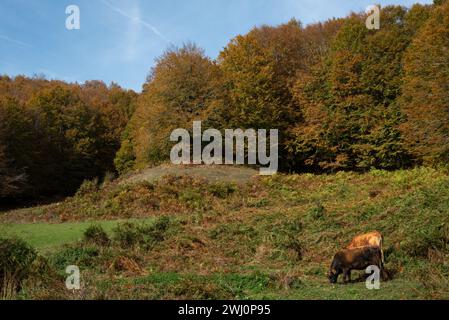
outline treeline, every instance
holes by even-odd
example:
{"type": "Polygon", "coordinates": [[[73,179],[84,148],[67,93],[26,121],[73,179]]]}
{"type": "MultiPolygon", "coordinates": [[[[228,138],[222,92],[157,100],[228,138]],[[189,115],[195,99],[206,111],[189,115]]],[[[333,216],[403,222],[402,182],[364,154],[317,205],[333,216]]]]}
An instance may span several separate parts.
{"type": "Polygon", "coordinates": [[[84,179],[90,179],[103,176],[108,171],[114,172],[113,160],[120,145],[121,135],[135,109],[137,94],[131,91],[127,91],[114,84],[107,86],[103,82],[91,81],[82,85],[65,83],[60,81],[49,81],[39,77],[29,78],[19,76],[13,79],[3,75],[0,79],[0,199],[37,199],[50,196],[70,194],[76,190],[84,179]]]}
{"type": "Polygon", "coordinates": [[[247,34],[235,37],[215,60],[208,59],[201,49],[192,44],[168,50],[157,60],[139,97],[136,111],[127,128],[115,162],[118,170],[122,172],[148,165],[155,165],[168,159],[172,145],[169,141],[170,132],[176,128],[191,128],[194,120],[203,120],[203,128],[276,128],[280,130],[280,163],[285,171],[333,172],[339,170],[396,169],[419,165],[438,165],[449,161],[449,2],[440,0],[431,5],[414,5],[411,9],[392,5],[381,9],[381,30],[367,30],[365,23],[367,14],[354,14],[342,19],[335,19],[305,27],[296,20],[276,27],[264,26],[255,28],[247,34]]]}
{"type": "Polygon", "coordinates": [[[449,155],[449,1],[438,0],[432,5],[415,5],[410,8],[390,6],[381,9],[381,30],[367,30],[365,23],[367,15],[354,13],[347,17],[306,26],[295,20],[276,27],[262,26],[234,38],[214,61],[193,43],[167,50],[156,62],[140,94],[94,80],[81,85],[41,79],[0,77],[0,198],[30,198],[71,193],[86,179],[103,176],[109,171],[125,172],[148,165],[155,165],[168,160],[173,143],[168,138],[175,128],[191,128],[194,120],[201,120],[204,128],[229,128],[280,129],[280,164],[283,171],[332,172],[339,170],[365,171],[373,168],[393,170],[412,166],[448,164],[449,155]]]}

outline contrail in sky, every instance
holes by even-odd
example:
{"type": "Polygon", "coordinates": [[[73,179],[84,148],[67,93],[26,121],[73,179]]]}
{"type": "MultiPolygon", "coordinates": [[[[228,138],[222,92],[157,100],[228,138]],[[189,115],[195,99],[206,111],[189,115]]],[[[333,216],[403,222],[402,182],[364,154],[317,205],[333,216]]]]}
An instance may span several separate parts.
{"type": "Polygon", "coordinates": [[[140,24],[146,28],[165,41],[170,43],[172,42],[168,39],[162,34],[159,31],[156,27],[138,17],[133,16],[130,14],[114,6],[107,1],[105,0],[101,0],[101,2],[102,2],[112,10],[121,15],[131,20],[136,23],[140,24]]]}
{"type": "Polygon", "coordinates": [[[3,35],[0,34],[0,39],[7,41],[11,43],[13,43],[22,47],[26,47],[30,48],[33,46],[29,44],[18,40],[13,39],[7,36],[3,35]]]}

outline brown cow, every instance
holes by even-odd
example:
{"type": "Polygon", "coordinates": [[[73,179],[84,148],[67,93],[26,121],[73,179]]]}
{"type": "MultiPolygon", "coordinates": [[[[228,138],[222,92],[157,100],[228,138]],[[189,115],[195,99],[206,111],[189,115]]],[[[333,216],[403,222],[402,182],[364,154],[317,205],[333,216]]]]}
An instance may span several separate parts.
{"type": "Polygon", "coordinates": [[[354,237],[350,244],[345,248],[349,249],[353,249],[368,246],[372,246],[379,247],[380,251],[381,251],[382,263],[384,263],[383,242],[383,237],[381,233],[377,231],[376,231],[365,234],[354,237]]]}
{"type": "Polygon", "coordinates": [[[338,252],[335,256],[331,265],[328,276],[330,283],[337,283],[339,274],[343,274],[345,283],[350,282],[351,270],[364,270],[368,267],[372,265],[378,266],[381,271],[383,266],[381,252],[380,248],[377,246],[367,246],[351,249],[345,249],[338,252]]]}

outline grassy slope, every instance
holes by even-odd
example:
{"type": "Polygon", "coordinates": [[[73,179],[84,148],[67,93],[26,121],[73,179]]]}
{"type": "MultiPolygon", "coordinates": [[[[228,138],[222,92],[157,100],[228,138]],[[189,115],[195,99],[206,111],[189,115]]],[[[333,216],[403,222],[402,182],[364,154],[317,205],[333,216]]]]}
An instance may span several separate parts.
{"type": "MultiPolygon", "coordinates": [[[[110,234],[111,232],[119,223],[125,220],[111,220],[109,221],[76,222],[68,223],[51,224],[47,223],[22,223],[4,224],[0,225],[0,234],[4,237],[18,237],[22,239],[42,253],[49,253],[54,252],[60,249],[65,245],[81,240],[84,232],[90,225],[100,225],[104,230],[110,234]]],[[[152,219],[146,219],[145,221],[150,220],[152,219]]],[[[134,219],[134,221],[140,221],[135,219],[134,219]]]]}
{"type": "MultiPolygon", "coordinates": [[[[246,184],[217,183],[199,179],[166,177],[152,183],[142,181],[132,185],[122,181],[84,192],[60,204],[5,213],[0,218],[4,223],[17,221],[80,222],[79,225],[62,224],[57,227],[64,235],[66,230],[73,230],[73,240],[79,237],[88,220],[158,217],[164,215],[171,216],[173,226],[165,239],[150,249],[135,248],[126,250],[115,245],[109,248],[99,248],[99,252],[85,268],[85,276],[91,285],[77,298],[191,298],[198,299],[221,298],[350,299],[392,299],[449,298],[449,177],[445,172],[428,169],[391,172],[375,171],[366,174],[342,173],[335,175],[291,175],[249,179],[246,184]],[[394,276],[393,280],[383,283],[380,291],[368,291],[362,283],[332,286],[328,284],[325,274],[335,251],[342,247],[356,234],[376,229],[384,234],[388,268],[394,276]],[[124,254],[138,264],[142,272],[131,272],[127,269],[110,273],[111,265],[124,254]]],[[[45,240],[39,235],[49,233],[44,225],[26,226],[8,226],[10,231],[32,228],[38,237],[28,238],[37,245],[46,247],[45,240]]],[[[62,257],[72,256],[61,252],[62,257]]]]}

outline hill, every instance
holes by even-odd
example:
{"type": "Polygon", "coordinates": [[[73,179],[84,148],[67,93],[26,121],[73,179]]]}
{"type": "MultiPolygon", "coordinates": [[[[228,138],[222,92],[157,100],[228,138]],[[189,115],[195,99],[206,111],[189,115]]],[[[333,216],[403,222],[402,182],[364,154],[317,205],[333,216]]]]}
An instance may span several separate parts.
{"type": "Polygon", "coordinates": [[[83,291],[74,294],[46,289],[45,296],[71,298],[123,298],[154,299],[179,298],[208,299],[212,298],[249,299],[269,298],[276,299],[404,299],[449,298],[449,214],[449,177],[446,171],[421,168],[407,171],[373,171],[365,174],[343,173],[332,175],[279,175],[271,177],[251,177],[251,170],[234,168],[203,168],[180,168],[184,172],[203,173],[199,175],[163,175],[163,168],[148,170],[106,184],[85,183],[74,197],[58,204],[3,213],[1,227],[9,235],[18,234],[36,246],[58,272],[63,273],[66,265],[80,265],[86,286],[83,291]],[[383,282],[380,290],[368,291],[362,281],[348,285],[330,285],[325,275],[335,252],[347,244],[355,234],[378,229],[385,235],[386,265],[390,279],[383,282]],[[111,241],[107,246],[85,240],[83,233],[91,224],[102,225],[111,241]],[[203,178],[218,175],[223,169],[238,178],[224,182],[203,178]],[[69,227],[77,229],[69,239],[62,237],[58,243],[58,230],[64,235],[69,227]],[[49,233],[54,236],[50,247],[42,240],[42,233],[49,233]],[[122,221],[132,219],[129,224],[122,221]]]}
{"type": "Polygon", "coordinates": [[[123,183],[132,183],[144,181],[147,181],[151,182],[161,178],[166,175],[179,176],[187,175],[195,178],[204,179],[210,182],[241,183],[246,183],[252,178],[256,177],[259,173],[257,170],[246,167],[238,166],[217,166],[219,165],[209,166],[188,165],[182,166],[174,166],[167,164],[134,172],[131,174],[126,175],[121,179],[123,183]]]}

